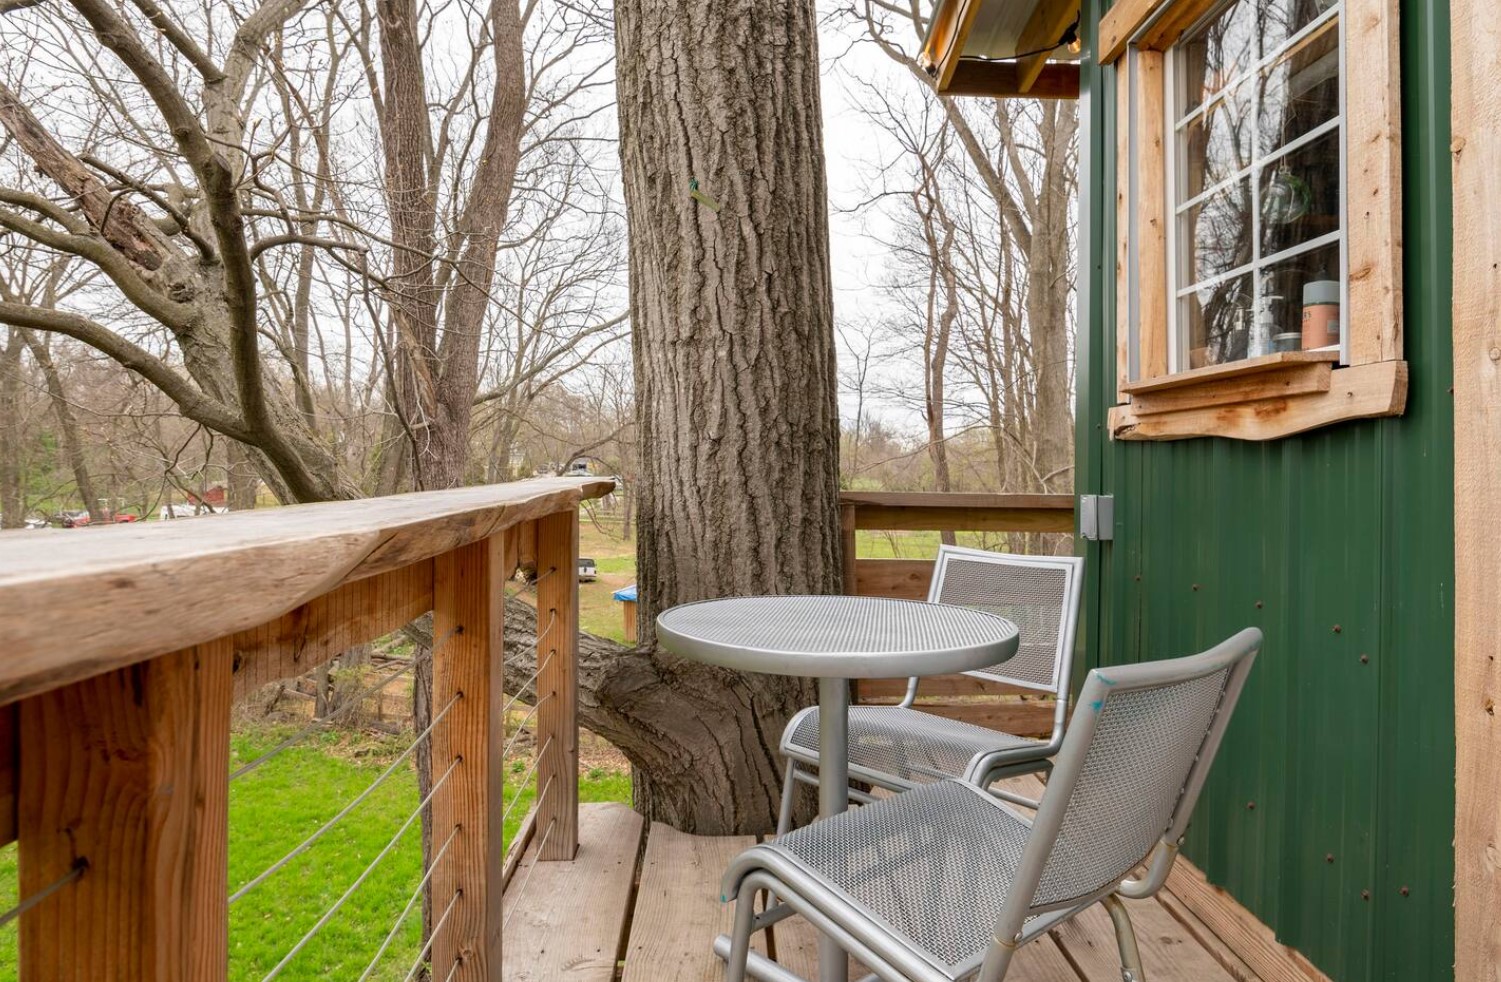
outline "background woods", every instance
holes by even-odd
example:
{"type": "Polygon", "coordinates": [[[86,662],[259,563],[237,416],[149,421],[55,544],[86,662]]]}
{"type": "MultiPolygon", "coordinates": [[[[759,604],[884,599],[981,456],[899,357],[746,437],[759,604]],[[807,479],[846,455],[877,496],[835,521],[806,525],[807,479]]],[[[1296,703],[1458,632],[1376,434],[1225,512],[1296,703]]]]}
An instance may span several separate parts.
{"type": "MultiPolygon", "coordinates": [[[[272,0],[206,4],[92,0],[46,5],[11,1],[0,12],[0,520],[6,527],[79,509],[96,519],[374,495],[583,469],[623,480],[597,528],[637,556],[626,568],[640,578],[642,647],[586,637],[581,657],[583,724],[618,746],[634,766],[636,803],[648,815],[707,832],[757,829],[768,823],[780,776],[763,732],[810,697],[803,683],[697,674],[651,647],[651,617],[668,604],[722,593],[839,590],[836,489],[1058,491],[1071,487],[1074,110],[1070,103],[957,103],[934,96],[911,62],[922,21],[882,5],[837,7],[820,27],[811,4],[511,3],[428,4],[419,0],[272,0]],[[852,118],[876,140],[824,150],[824,119],[852,118]],[[828,246],[829,224],[879,257],[863,264],[828,246]],[[763,59],[755,86],[741,70],[746,50],[763,59]]],[[[534,656],[520,647],[507,653],[513,688],[525,691],[534,656]]],[[[422,659],[415,660],[418,725],[425,715],[422,659]]],[[[530,624],[532,608],[518,601],[507,615],[530,624]]]]}
{"type": "MultiPolygon", "coordinates": [[[[614,140],[614,25],[608,8],[544,2],[459,8],[341,2],[333,4],[47,6],[11,2],[0,16],[0,325],[7,448],[0,474],[0,522],[9,527],[68,508],[157,514],[162,504],[222,486],[232,505],[381,493],[550,472],[585,454],[597,472],[634,473],[634,391],[626,367],[625,226],[614,140]],[[120,56],[101,46],[99,30],[120,35],[120,56]],[[194,125],[180,138],[168,120],[184,115],[194,125]],[[231,192],[214,191],[222,162],[231,192]],[[429,112],[402,111],[416,97],[429,112]]],[[[1069,487],[1074,104],[955,101],[933,97],[910,60],[922,21],[864,2],[835,10],[825,24],[825,113],[853,117],[881,139],[834,154],[835,230],[867,239],[874,260],[832,265],[841,349],[842,484],[851,487],[1057,491],[1069,487]]]]}
{"type": "MultiPolygon", "coordinates": [[[[217,5],[167,10],[150,4],[9,5],[3,17],[6,57],[0,65],[0,247],[0,322],[16,332],[47,332],[66,361],[113,361],[121,387],[154,387],[168,411],[200,427],[196,450],[252,505],[257,479],[282,502],[449,486],[484,476],[474,449],[498,447],[508,462],[531,404],[554,385],[587,383],[569,372],[623,333],[623,303],[614,288],[623,242],[620,218],[598,166],[608,134],[609,31],[597,10],[575,4],[432,8],[414,3],[217,5]]],[[[90,508],[101,492],[142,493],[131,481],[80,496],[90,508]]]]}

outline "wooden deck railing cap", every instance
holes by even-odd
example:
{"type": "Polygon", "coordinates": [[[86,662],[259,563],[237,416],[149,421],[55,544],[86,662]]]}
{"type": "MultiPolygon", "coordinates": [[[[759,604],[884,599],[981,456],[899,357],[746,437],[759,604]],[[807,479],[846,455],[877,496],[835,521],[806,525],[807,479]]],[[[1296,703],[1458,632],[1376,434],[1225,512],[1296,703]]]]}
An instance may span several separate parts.
{"type": "Polygon", "coordinates": [[[0,536],[0,704],[155,655],[217,638],[270,621],[341,584],[421,561],[612,491],[612,480],[592,478],[541,478],[513,483],[252,511],[199,520],[120,526],[99,530],[16,532],[0,536]]]}
{"type": "Polygon", "coordinates": [[[851,491],[840,491],[840,503],[860,506],[1031,509],[1073,510],[1075,500],[1071,494],[964,492],[919,492],[851,491]]]}

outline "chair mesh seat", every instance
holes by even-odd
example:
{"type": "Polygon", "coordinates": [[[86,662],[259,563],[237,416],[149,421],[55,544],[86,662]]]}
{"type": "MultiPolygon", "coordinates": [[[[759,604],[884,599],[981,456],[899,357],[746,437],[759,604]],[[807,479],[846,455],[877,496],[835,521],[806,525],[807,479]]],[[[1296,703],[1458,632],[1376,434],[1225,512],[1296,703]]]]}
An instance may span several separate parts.
{"type": "Polygon", "coordinates": [[[922,951],[936,966],[956,978],[956,969],[982,952],[990,941],[995,918],[1005,900],[1031,829],[1025,820],[976,788],[947,780],[810,824],[763,846],[786,855],[922,951]]]}
{"type": "MultiPolygon", "coordinates": [[[[849,709],[849,765],[892,777],[911,785],[927,784],[947,778],[964,778],[977,755],[1036,747],[1040,756],[1048,744],[909,708],[897,706],[854,706],[849,709]]],[[[817,765],[819,749],[819,708],[806,710],[789,729],[783,748],[785,754],[817,765]]]]}

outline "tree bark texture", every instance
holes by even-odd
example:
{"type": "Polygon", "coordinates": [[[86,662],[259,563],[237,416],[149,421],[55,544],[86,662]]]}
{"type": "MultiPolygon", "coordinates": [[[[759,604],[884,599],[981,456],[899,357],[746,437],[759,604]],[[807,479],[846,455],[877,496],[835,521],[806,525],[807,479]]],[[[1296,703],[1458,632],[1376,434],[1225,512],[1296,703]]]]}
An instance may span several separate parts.
{"type": "Polygon", "coordinates": [[[20,331],[13,328],[7,332],[6,344],[0,348],[0,529],[18,529],[24,526],[24,498],[21,482],[19,457],[21,440],[20,372],[23,343],[20,331]]]}
{"type": "Polygon", "coordinates": [[[1036,389],[1038,432],[1038,455],[1045,491],[1062,492],[1072,491],[1073,433],[1071,366],[1068,307],[1071,301],[1072,281],[1068,274],[1071,248],[1069,229],[1070,200],[1077,184],[1069,153],[1077,131],[1077,109],[1070,103],[1048,104],[1042,108],[1043,171],[1032,222],[1033,246],[1029,253],[1028,315],[1037,374],[1036,389]]]}
{"type": "Polygon", "coordinates": [[[676,603],[730,595],[839,592],[840,587],[836,379],[815,15],[813,0],[706,3],[696,0],[623,0],[616,4],[617,85],[624,194],[630,231],[629,258],[639,441],[638,562],[640,649],[617,655],[585,689],[602,735],[619,743],[634,763],[636,805],[647,817],[702,834],[758,832],[773,827],[782,771],[776,745],[786,718],[813,699],[809,680],[732,673],[681,660],[653,648],[656,613],[676,603]]]}
{"type": "Polygon", "coordinates": [[[377,4],[384,83],[381,134],[388,179],[386,192],[392,224],[393,272],[386,299],[393,313],[394,397],[403,418],[413,432],[411,460],[417,487],[426,490],[461,486],[469,461],[470,422],[477,385],[484,316],[496,270],[496,254],[508,214],[520,153],[527,103],[521,13],[516,0],[491,0],[488,10],[494,70],[488,121],[479,135],[483,145],[467,182],[468,191],[443,248],[451,264],[436,263],[439,252],[439,183],[448,179],[433,164],[436,144],[426,81],[419,6],[414,0],[382,0],[377,4]]]}
{"type": "Polygon", "coordinates": [[[46,338],[37,336],[35,332],[19,331],[36,363],[43,373],[52,407],[59,425],[62,448],[74,476],[77,491],[93,521],[101,521],[105,519],[87,462],[72,403],[69,399],[61,377],[52,358],[46,338]]]}

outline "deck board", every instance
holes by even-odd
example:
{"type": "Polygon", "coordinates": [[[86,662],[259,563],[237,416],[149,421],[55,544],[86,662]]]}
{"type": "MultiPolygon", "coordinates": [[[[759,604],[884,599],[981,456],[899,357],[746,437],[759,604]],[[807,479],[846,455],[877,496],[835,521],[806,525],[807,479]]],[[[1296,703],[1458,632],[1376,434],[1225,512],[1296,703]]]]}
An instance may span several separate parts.
{"type": "MultiPolygon", "coordinates": [[[[1136,933],[1146,975],[1155,982],[1236,982],[1219,961],[1201,946],[1183,926],[1155,899],[1126,902],[1136,933]]],[[[1052,931],[1062,949],[1088,982],[1116,982],[1121,976],[1120,959],[1110,916],[1098,903],[1052,931]]]]}
{"type": "Polygon", "coordinates": [[[642,817],[623,804],[585,804],[580,807],[579,850],[573,862],[553,861],[537,863],[535,842],[523,858],[504,897],[503,978],[511,982],[611,982],[626,923],[643,825],[642,817]]]}
{"type": "MultiPolygon", "coordinates": [[[[719,982],[724,966],[711,949],[714,937],[729,930],[734,907],[719,900],[720,877],[732,858],[756,841],[753,837],[705,837],[688,835],[658,823],[645,830],[641,818],[621,804],[581,806],[580,850],[576,861],[533,864],[531,855],[524,857],[506,894],[505,979],[520,982],[613,982],[719,982]],[[624,938],[624,965],[618,973],[616,959],[624,938]]],[[[1170,894],[1157,899],[1128,902],[1148,975],[1155,982],[1261,982],[1257,975],[1170,894]]],[[[1098,905],[1020,950],[1007,982],[1116,982],[1120,977],[1119,959],[1109,915],[1098,905]]],[[[796,916],[774,926],[769,937],[777,960],[804,978],[816,978],[817,933],[805,920],[796,916]]],[[[1041,788],[1034,780],[1019,782],[1016,790],[1035,792],[1041,788]]],[[[753,939],[756,951],[767,952],[764,932],[753,939]]],[[[864,973],[852,959],[852,980],[864,973]]]]}
{"type": "MultiPolygon", "coordinates": [[[[731,859],[756,842],[754,837],[705,837],[685,834],[658,822],[650,828],[621,982],[707,982],[723,978],[723,964],[711,950],[715,937],[730,930],[733,907],[720,901],[720,880],[731,859]]],[[[756,936],[753,947],[764,953],[764,938],[756,936]]]]}
{"type": "MultiPolygon", "coordinates": [[[[1007,976],[1007,982],[1081,982],[1081,977],[1071,966],[1052,937],[1043,937],[1023,947],[1018,953],[1007,976]]],[[[817,979],[817,930],[802,917],[793,917],[772,927],[776,961],[806,979],[817,979]]],[[[859,979],[868,973],[855,959],[850,958],[850,979],[859,979]]]]}
{"type": "MultiPolygon", "coordinates": [[[[819,932],[802,917],[796,915],[770,928],[775,961],[806,979],[816,979],[818,975],[818,948],[819,932]]],[[[869,972],[852,956],[849,960],[849,979],[860,979],[869,972]]]]}

